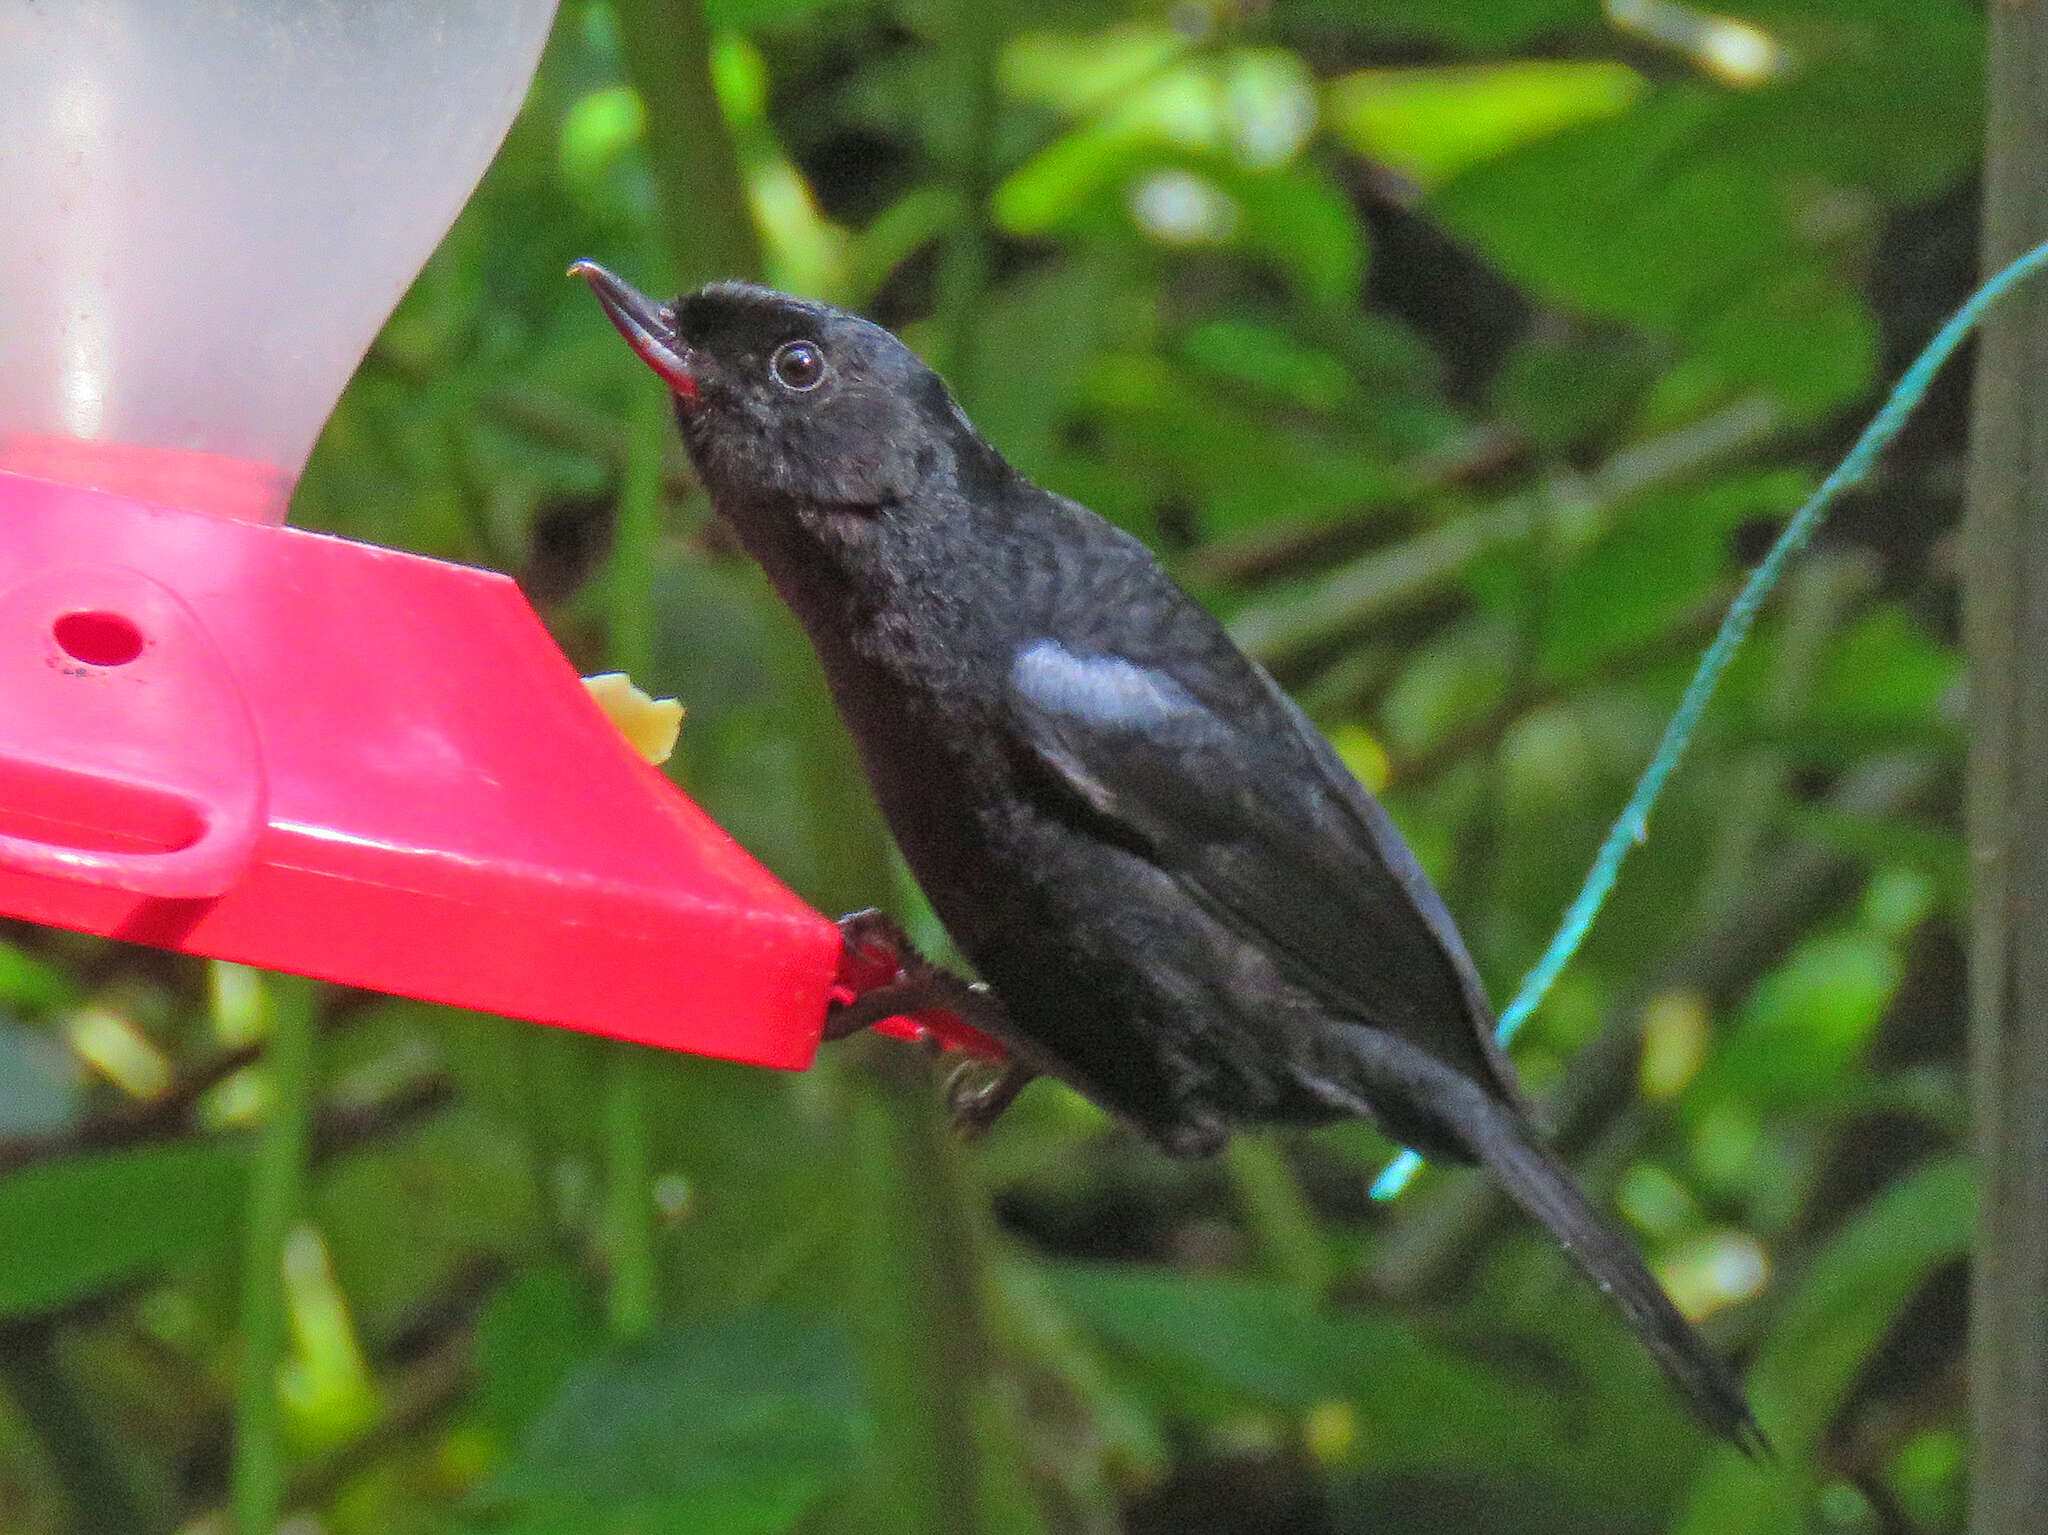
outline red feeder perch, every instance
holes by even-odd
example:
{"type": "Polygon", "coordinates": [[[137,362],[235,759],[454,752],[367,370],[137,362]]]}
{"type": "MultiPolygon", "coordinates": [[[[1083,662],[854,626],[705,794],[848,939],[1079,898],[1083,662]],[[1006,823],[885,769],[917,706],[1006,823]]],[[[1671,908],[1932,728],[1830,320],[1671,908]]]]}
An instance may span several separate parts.
{"type": "Polygon", "coordinates": [[[339,36],[289,0],[252,0],[203,30],[154,5],[27,8],[0,75],[0,421],[0,912],[29,920],[781,1068],[807,1065],[842,964],[838,930],[784,888],[627,746],[506,577],[283,527],[285,498],[346,376],[487,163],[521,98],[552,16],[553,0],[366,4],[339,36]]]}

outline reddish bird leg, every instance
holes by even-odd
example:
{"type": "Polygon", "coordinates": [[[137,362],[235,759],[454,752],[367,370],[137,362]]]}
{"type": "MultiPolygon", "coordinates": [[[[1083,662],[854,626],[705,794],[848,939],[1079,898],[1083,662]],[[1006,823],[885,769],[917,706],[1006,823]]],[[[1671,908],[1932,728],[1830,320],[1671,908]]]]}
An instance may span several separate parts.
{"type": "Polygon", "coordinates": [[[839,920],[844,947],[839,988],[847,1000],[832,1003],[822,1032],[825,1040],[838,1040],[880,1024],[889,1032],[971,1055],[949,1078],[946,1090],[948,1109],[956,1128],[973,1136],[987,1130],[1038,1072],[1009,1053],[1000,1041],[1007,1028],[1000,1002],[984,984],[970,982],[924,958],[898,923],[880,910],[870,908],[839,920]],[[988,1063],[999,1064],[992,1077],[983,1070],[988,1063]]]}

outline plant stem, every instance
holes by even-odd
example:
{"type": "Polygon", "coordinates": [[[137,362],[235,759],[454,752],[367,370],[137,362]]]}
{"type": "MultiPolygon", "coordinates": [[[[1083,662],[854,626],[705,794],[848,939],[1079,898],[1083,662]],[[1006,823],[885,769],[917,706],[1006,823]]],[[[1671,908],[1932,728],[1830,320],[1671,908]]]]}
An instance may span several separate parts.
{"type": "Polygon", "coordinates": [[[235,1437],[231,1477],[233,1514],[238,1535],[272,1535],[279,1521],[286,1482],[278,1376],[287,1343],[282,1255],[285,1241],[302,1206],[314,1095],[313,1050],[316,1008],[314,983],[299,977],[275,976],[269,982],[272,1018],[267,1060],[270,1089],[269,1113],[256,1147],[249,1196],[241,1322],[241,1359],[234,1415],[235,1437]]]}
{"type": "Polygon", "coordinates": [[[877,1528],[904,1535],[973,1535],[982,1529],[983,1457],[977,1427],[984,1400],[989,1354],[983,1314],[986,1295],[981,1204],[940,1120],[930,1073],[917,1053],[878,1041],[854,1077],[859,1089],[853,1106],[854,1170],[865,1211],[862,1269],[869,1304],[863,1308],[864,1346],[881,1440],[888,1445],[869,1507],[877,1528]]]}
{"type": "Polygon", "coordinates": [[[654,1327],[658,1304],[652,1206],[648,1185],[643,1079],[644,1048],[614,1041],[606,1044],[604,1077],[606,1186],[605,1225],[609,1275],[606,1312],[612,1335],[622,1341],[643,1339],[654,1327]]]}
{"type": "Polygon", "coordinates": [[[1007,5],[971,6],[952,7],[943,44],[947,54],[948,97],[954,105],[953,180],[959,196],[960,218],[945,249],[939,273],[938,329],[942,350],[939,361],[956,395],[971,412],[974,402],[976,343],[982,299],[991,278],[994,237],[989,205],[996,177],[995,155],[1001,100],[997,70],[1006,33],[1007,5]]]}
{"type": "MultiPolygon", "coordinates": [[[[642,1338],[653,1329],[658,1307],[653,1206],[648,1187],[643,1048],[610,1040],[603,1045],[606,1184],[604,1239],[609,1268],[608,1319],[613,1334],[624,1341],[642,1338]]],[[[612,665],[630,676],[647,677],[653,657],[653,585],[660,526],[663,450],[668,432],[665,394],[646,388],[636,398],[609,576],[609,652],[612,665]]]]}
{"type": "Polygon", "coordinates": [[[1326,1246],[1314,1214],[1273,1135],[1239,1134],[1228,1143],[1226,1161],[1243,1215],[1256,1240],[1262,1265],[1273,1278],[1283,1280],[1312,1300],[1320,1300],[1331,1275],[1326,1246]]]}
{"type": "Polygon", "coordinates": [[[648,164],[658,190],[658,216],[663,245],[677,286],[686,290],[718,277],[754,277],[761,271],[761,250],[731,132],[717,97],[711,69],[711,28],[700,0],[615,0],[626,72],[645,105],[648,164]]]}
{"type": "Polygon", "coordinates": [[[653,595],[661,529],[664,448],[671,434],[666,393],[650,379],[646,388],[636,391],[608,574],[608,659],[614,667],[636,677],[645,677],[652,666],[654,647],[653,595]]]}
{"type": "Polygon", "coordinates": [[[1752,450],[1778,428],[1781,415],[1768,400],[1746,397],[1703,419],[1618,453],[1592,475],[1554,481],[1485,511],[1456,516],[1392,548],[1375,550],[1308,584],[1244,607],[1229,626],[1238,644],[1269,666],[1364,628],[1398,608],[1449,587],[1482,555],[1528,537],[1538,520],[1563,506],[1576,518],[1603,518],[1641,491],[1676,482],[1752,450]]]}
{"type": "MultiPolygon", "coordinates": [[[[854,1087],[850,1156],[863,1236],[849,1274],[880,1433],[876,1493],[863,1498],[866,1527],[896,1535],[961,1535],[980,1526],[980,1450],[975,1425],[987,1367],[982,1327],[983,1271],[974,1232],[983,1212],[952,1147],[937,1129],[928,1071],[912,1053],[882,1045],[876,1073],[849,1073],[854,1087]]],[[[628,73],[648,108],[647,146],[658,189],[665,251],[684,286],[714,276],[759,276],[760,248],[732,138],[716,98],[710,74],[708,26],[697,0],[618,0],[628,73]]],[[[895,882],[888,846],[847,741],[820,695],[804,745],[809,763],[806,808],[824,852],[804,893],[828,910],[845,911],[880,900],[895,882]]],[[[948,344],[967,344],[986,274],[986,245],[976,245],[949,280],[948,344]]],[[[964,32],[980,31],[987,20],[962,7],[964,32]]],[[[988,164],[987,148],[967,154],[964,165],[988,164]]],[[[993,92],[993,55],[985,65],[993,92]]],[[[986,219],[984,194],[974,217],[986,219]]]]}
{"type": "MultiPolygon", "coordinates": [[[[941,1126],[932,1073],[920,1054],[894,1041],[875,1038],[830,1048],[817,1069],[838,1072],[846,1106],[846,1199],[860,1214],[845,1277],[877,1434],[875,1474],[836,1528],[876,1535],[969,1535],[982,1526],[983,1448],[977,1430],[989,1367],[985,1205],[960,1148],[941,1126]]],[[[828,911],[844,911],[885,901],[896,880],[886,834],[861,777],[851,742],[820,699],[805,742],[807,806],[815,836],[830,849],[805,884],[805,894],[828,911]]]]}

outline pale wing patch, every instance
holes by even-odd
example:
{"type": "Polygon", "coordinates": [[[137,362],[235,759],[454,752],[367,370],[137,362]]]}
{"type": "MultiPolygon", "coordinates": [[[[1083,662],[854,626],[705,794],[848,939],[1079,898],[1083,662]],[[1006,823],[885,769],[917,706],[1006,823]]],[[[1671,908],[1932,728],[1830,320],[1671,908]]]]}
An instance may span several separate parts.
{"type": "Polygon", "coordinates": [[[1114,656],[1076,656],[1053,639],[1041,639],[1020,650],[1012,664],[1011,685],[1030,706],[1076,724],[1116,731],[1137,731],[1202,712],[1200,703],[1172,677],[1114,656]]]}

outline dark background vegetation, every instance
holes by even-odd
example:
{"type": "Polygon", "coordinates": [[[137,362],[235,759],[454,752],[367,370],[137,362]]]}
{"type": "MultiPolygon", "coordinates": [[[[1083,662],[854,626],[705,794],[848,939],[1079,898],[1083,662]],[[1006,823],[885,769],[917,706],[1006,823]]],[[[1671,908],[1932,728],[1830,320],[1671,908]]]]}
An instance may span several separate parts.
{"type": "MultiPolygon", "coordinates": [[[[1967,1241],[1956,555],[1965,384],[1959,369],[1773,604],[1592,940],[1517,1051],[1573,1159],[1748,1378],[1782,1460],[1750,1467],[1684,1422],[1634,1344],[1542,1240],[1470,1177],[1434,1172],[1392,1207],[1362,1192],[1391,1149],[1365,1127],[1244,1140],[1214,1163],[1171,1164],[1057,1086],[1038,1086],[984,1144],[961,1149],[936,1124],[932,1067],[900,1044],[851,1043],[801,1079],[624,1049],[527,1025],[330,991],[12,924],[0,940],[0,1530],[228,1531],[230,1496],[275,1472],[300,1529],[357,1532],[1529,1532],[1934,1532],[1962,1528],[1967,1241]],[[316,1007],[307,1192],[286,1256],[281,1342],[246,1348],[241,1236],[279,1096],[264,1043],[278,1008],[316,1007]],[[281,1423],[234,1448],[235,1378],[280,1354],[281,1423]]],[[[1961,0],[1741,0],[1742,34],[1660,0],[1195,0],[1165,4],[566,0],[540,75],[492,173],[368,356],[294,503],[298,524],[515,572],[585,671],[620,660],[690,708],[675,776],[756,854],[820,907],[920,909],[876,824],[799,636],[708,514],[644,372],[562,267],[593,255],[652,288],[745,271],[903,326],[1018,466],[1142,535],[1288,685],[1387,801],[1448,898],[1498,999],[1540,952],[1740,574],[1973,278],[1983,18],[1961,0]]]]}

